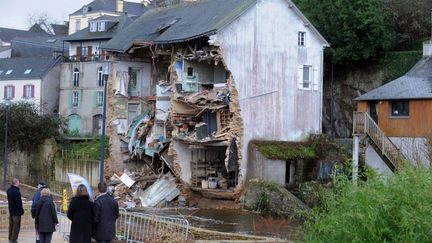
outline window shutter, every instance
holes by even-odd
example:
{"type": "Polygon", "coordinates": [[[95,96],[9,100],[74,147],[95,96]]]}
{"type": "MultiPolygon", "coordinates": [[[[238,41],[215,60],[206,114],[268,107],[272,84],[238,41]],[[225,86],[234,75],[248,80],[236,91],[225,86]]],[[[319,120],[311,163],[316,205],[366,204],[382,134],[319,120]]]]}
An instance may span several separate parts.
{"type": "Polygon", "coordinates": [[[70,110],[73,106],[73,91],[70,91],[68,95],[69,96],[68,99],[68,107],[70,110]]]}
{"type": "Polygon", "coordinates": [[[82,48],[81,47],[77,47],[76,50],[76,56],[79,57],[82,55],[82,48]]]}
{"type": "Polygon", "coordinates": [[[298,89],[301,90],[303,89],[303,65],[300,65],[298,71],[298,81],[297,79],[298,85],[298,89]]]}
{"type": "Polygon", "coordinates": [[[314,68],[313,71],[312,77],[313,83],[313,89],[314,91],[318,91],[319,89],[319,79],[318,70],[314,68]]]}
{"type": "Polygon", "coordinates": [[[15,86],[12,86],[12,98],[15,98],[15,86]]]}
{"type": "Polygon", "coordinates": [[[97,96],[98,92],[96,91],[94,91],[93,94],[93,107],[98,107],[97,104],[97,99],[98,97],[97,96]]]}
{"type": "Polygon", "coordinates": [[[82,96],[82,92],[78,92],[78,106],[76,107],[80,108],[81,106],[82,96]]]}
{"type": "Polygon", "coordinates": [[[93,54],[92,51],[92,46],[88,46],[88,57],[91,58],[93,54]]]}
{"type": "Polygon", "coordinates": [[[22,97],[24,98],[28,98],[26,96],[26,86],[28,85],[23,85],[23,92],[22,95],[23,93],[22,97]]]}
{"type": "Polygon", "coordinates": [[[29,86],[31,87],[31,97],[34,98],[35,96],[35,86],[33,85],[29,86]]]}
{"type": "Polygon", "coordinates": [[[4,99],[8,98],[7,97],[7,86],[5,86],[4,89],[4,99]]]}

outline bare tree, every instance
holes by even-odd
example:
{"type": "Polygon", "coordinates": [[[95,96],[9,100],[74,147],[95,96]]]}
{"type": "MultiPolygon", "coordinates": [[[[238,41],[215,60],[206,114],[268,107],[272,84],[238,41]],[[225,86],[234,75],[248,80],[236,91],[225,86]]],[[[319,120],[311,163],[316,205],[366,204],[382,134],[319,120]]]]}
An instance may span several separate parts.
{"type": "Polygon", "coordinates": [[[53,28],[52,30],[51,24],[57,24],[57,21],[55,20],[46,13],[41,13],[43,14],[29,14],[27,20],[30,30],[34,31],[35,32],[39,32],[42,30],[47,33],[53,35],[55,34],[53,28]]]}

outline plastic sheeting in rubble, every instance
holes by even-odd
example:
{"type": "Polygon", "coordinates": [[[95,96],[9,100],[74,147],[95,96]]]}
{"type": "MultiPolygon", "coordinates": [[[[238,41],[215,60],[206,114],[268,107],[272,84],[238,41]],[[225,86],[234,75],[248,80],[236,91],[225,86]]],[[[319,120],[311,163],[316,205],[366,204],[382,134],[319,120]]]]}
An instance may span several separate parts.
{"type": "Polygon", "coordinates": [[[176,198],[180,193],[175,180],[171,173],[168,173],[159,179],[144,192],[138,192],[138,196],[141,201],[141,205],[144,207],[153,207],[157,206],[160,202],[165,201],[169,202],[176,198]]]}

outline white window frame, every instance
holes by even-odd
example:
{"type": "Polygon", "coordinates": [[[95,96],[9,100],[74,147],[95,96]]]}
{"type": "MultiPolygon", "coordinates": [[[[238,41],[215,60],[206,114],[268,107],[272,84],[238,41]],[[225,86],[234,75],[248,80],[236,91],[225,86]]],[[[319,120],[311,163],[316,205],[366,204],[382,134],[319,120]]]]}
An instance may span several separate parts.
{"type": "Polygon", "coordinates": [[[103,91],[98,91],[97,94],[97,105],[98,107],[102,107],[103,105],[104,100],[103,95],[103,91]]]}
{"type": "Polygon", "coordinates": [[[79,83],[80,75],[79,69],[76,69],[79,71],[75,71],[75,70],[74,68],[73,75],[73,87],[79,87],[79,83]]]}
{"type": "Polygon", "coordinates": [[[306,90],[311,90],[312,88],[313,77],[312,76],[313,74],[312,69],[312,65],[303,65],[303,75],[302,73],[303,89],[306,90]],[[308,73],[308,77],[307,81],[305,78],[305,74],[308,73]],[[309,72],[305,72],[305,69],[309,70],[307,71],[309,72]]]}
{"type": "Polygon", "coordinates": [[[33,69],[26,69],[24,73],[25,74],[30,74],[32,70],[33,69]]]}
{"type": "Polygon", "coordinates": [[[79,92],[77,91],[73,91],[72,94],[72,106],[74,107],[78,107],[79,105],[79,92]]]}
{"type": "Polygon", "coordinates": [[[102,87],[104,86],[103,73],[103,69],[104,68],[100,67],[98,69],[98,76],[97,74],[98,80],[98,87],[102,87]]]}
{"type": "Polygon", "coordinates": [[[25,85],[24,88],[24,92],[23,97],[26,98],[33,98],[32,94],[33,92],[32,90],[34,86],[32,85],[25,85]]]}
{"type": "Polygon", "coordinates": [[[4,97],[5,99],[12,100],[14,97],[14,86],[12,85],[7,85],[6,88],[6,97],[4,97]]]}
{"type": "Polygon", "coordinates": [[[90,29],[89,27],[90,32],[97,32],[98,27],[97,22],[90,22],[90,29]]]}
{"type": "Polygon", "coordinates": [[[98,22],[98,32],[101,32],[105,31],[105,22],[98,22]]]}
{"type": "Polygon", "coordinates": [[[87,46],[83,47],[85,46],[81,47],[81,56],[86,57],[84,56],[88,56],[88,52],[89,48],[87,46]]]}
{"type": "Polygon", "coordinates": [[[9,75],[14,71],[11,69],[10,70],[6,70],[8,71],[4,74],[6,75],[9,75]]]}
{"type": "Polygon", "coordinates": [[[299,31],[298,34],[298,46],[305,47],[306,45],[306,32],[304,31],[299,31]]]}

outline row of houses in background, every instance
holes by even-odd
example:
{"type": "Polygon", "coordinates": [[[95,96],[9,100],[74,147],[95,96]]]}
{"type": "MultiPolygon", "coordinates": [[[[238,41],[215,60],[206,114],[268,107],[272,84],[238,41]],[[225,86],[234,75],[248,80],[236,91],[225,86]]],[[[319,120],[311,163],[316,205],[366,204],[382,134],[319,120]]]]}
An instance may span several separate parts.
{"type": "Polygon", "coordinates": [[[5,89],[3,98],[34,100],[45,112],[56,113],[68,119],[68,131],[73,134],[96,135],[100,133],[103,103],[107,97],[108,123],[108,134],[110,138],[110,171],[123,170],[127,161],[140,161],[149,165],[156,172],[171,172],[179,178],[185,188],[210,198],[237,200],[248,179],[257,178],[284,184],[295,183],[300,165],[295,161],[271,162],[272,173],[263,173],[254,162],[249,146],[257,141],[304,141],[311,134],[321,134],[323,90],[323,52],[328,43],[290,0],[219,0],[183,1],[167,6],[167,1],[157,1],[153,4],[124,2],[120,0],[96,0],[70,15],[68,36],[17,38],[11,44],[13,57],[0,60],[0,83],[5,89]],[[219,181],[217,192],[205,188],[209,179],[219,181]],[[103,92],[105,70],[108,70],[108,93],[103,92]],[[29,53],[48,57],[35,60],[29,53]]]}

